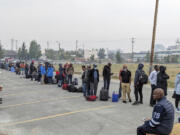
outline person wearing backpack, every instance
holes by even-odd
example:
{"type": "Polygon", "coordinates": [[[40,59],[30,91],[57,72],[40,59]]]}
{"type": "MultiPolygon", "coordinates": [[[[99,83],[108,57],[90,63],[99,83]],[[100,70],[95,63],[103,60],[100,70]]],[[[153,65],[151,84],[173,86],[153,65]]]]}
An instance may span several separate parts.
{"type": "Polygon", "coordinates": [[[166,67],[164,66],[160,66],[160,71],[157,75],[157,88],[162,88],[164,91],[166,97],[167,95],[167,89],[168,85],[167,81],[169,78],[169,77],[166,73],[166,67]]]}
{"type": "Polygon", "coordinates": [[[95,64],[94,63],[93,68],[90,72],[90,85],[91,93],[90,91],[91,95],[95,95],[96,97],[97,91],[99,80],[99,70],[97,69],[97,65],[95,64]]]}
{"type": "Polygon", "coordinates": [[[140,80],[142,76],[142,74],[144,74],[145,73],[143,69],[144,66],[141,62],[138,66],[138,69],[136,71],[134,81],[134,88],[135,100],[136,100],[133,104],[133,105],[137,105],[140,104],[138,103],[143,104],[143,95],[142,91],[143,87],[143,84],[140,80]],[[138,101],[139,97],[138,99],[138,94],[139,92],[140,100],[141,101],[138,101]]]}
{"type": "Polygon", "coordinates": [[[52,81],[54,69],[52,65],[49,64],[47,71],[48,83],[52,84],[52,81]]]}
{"type": "Polygon", "coordinates": [[[149,78],[149,79],[151,86],[151,90],[150,103],[151,108],[152,107],[156,104],[156,100],[153,99],[153,91],[156,89],[157,85],[157,75],[159,71],[159,66],[157,65],[154,66],[154,71],[151,72],[149,78]]]}
{"type": "Polygon", "coordinates": [[[175,102],[176,112],[179,113],[180,113],[180,108],[178,107],[180,99],[180,73],[178,73],[175,80],[175,88],[174,92],[175,96],[175,102]]]}

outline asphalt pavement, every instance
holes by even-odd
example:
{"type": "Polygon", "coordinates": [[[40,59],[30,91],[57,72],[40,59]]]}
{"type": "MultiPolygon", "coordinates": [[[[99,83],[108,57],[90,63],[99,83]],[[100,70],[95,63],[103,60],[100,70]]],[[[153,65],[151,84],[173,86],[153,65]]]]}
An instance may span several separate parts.
{"type": "MultiPolygon", "coordinates": [[[[35,81],[31,81],[28,79],[21,78],[13,73],[4,70],[0,70],[0,85],[3,85],[4,88],[0,95],[3,99],[3,104],[0,105],[0,135],[136,135],[136,130],[137,126],[143,124],[142,119],[145,117],[151,117],[152,110],[153,108],[149,106],[150,88],[148,85],[143,88],[144,98],[144,104],[142,105],[132,106],[132,103],[123,104],[121,100],[117,103],[113,103],[111,100],[104,102],[98,100],[94,102],[89,102],[85,100],[82,93],[70,93],[60,88],[55,85],[41,85],[35,81]]],[[[119,87],[119,82],[112,80],[111,82],[110,89],[111,95],[113,91],[118,91],[119,87]]],[[[170,99],[174,105],[174,100],[171,99],[172,91],[169,91],[168,99],[170,99]]],[[[133,102],[134,100],[133,87],[132,90],[131,95],[133,102]]],[[[98,93],[102,86],[102,82],[100,80],[98,93]]],[[[176,121],[180,115],[176,113],[176,121]]]]}

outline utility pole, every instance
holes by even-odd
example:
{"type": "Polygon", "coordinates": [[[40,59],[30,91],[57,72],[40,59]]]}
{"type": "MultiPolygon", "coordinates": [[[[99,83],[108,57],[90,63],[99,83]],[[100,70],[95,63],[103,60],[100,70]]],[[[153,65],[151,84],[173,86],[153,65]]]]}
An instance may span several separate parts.
{"type": "Polygon", "coordinates": [[[77,56],[78,44],[78,40],[76,40],[76,56],[77,56]]]}
{"type": "Polygon", "coordinates": [[[85,45],[83,43],[83,58],[84,56],[85,51],[84,53],[85,50],[85,45]]]}
{"type": "Polygon", "coordinates": [[[132,62],[134,58],[134,46],[135,40],[134,36],[131,40],[132,46],[132,62]]]}
{"type": "Polygon", "coordinates": [[[49,50],[49,41],[47,41],[47,50],[49,50]]]}
{"type": "Polygon", "coordinates": [[[15,40],[16,44],[16,51],[18,51],[18,40],[15,40]]]}
{"type": "Polygon", "coordinates": [[[157,22],[158,10],[159,4],[159,0],[156,0],[155,10],[154,17],[154,23],[153,30],[152,39],[151,50],[150,65],[149,73],[151,73],[153,64],[154,51],[154,47],[156,38],[156,32],[157,22]]]}
{"type": "Polygon", "coordinates": [[[14,39],[11,39],[11,51],[13,51],[14,45],[14,39]]]}

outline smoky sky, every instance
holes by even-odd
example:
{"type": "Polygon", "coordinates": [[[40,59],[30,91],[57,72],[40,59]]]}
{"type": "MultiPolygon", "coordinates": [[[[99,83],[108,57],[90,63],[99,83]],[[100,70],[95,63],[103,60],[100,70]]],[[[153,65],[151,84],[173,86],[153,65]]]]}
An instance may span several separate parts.
{"type": "MultiPolygon", "coordinates": [[[[18,40],[18,47],[25,41],[28,48],[30,40],[37,40],[41,45],[43,49],[47,47],[47,41],[49,41],[49,48],[58,49],[57,41],[61,42],[61,47],[68,49],[75,49],[75,41],[78,40],[78,46],[80,49],[84,45],[86,49],[91,48],[97,48],[120,49],[126,52],[131,51],[131,38],[135,36],[135,51],[145,50],[150,49],[152,36],[153,20],[155,4],[155,0],[0,0],[0,39],[4,48],[10,48],[10,39],[14,39],[18,40]]],[[[180,0],[160,0],[159,9],[157,31],[157,38],[156,43],[166,45],[164,46],[174,45],[177,38],[180,38],[180,0]]]]}

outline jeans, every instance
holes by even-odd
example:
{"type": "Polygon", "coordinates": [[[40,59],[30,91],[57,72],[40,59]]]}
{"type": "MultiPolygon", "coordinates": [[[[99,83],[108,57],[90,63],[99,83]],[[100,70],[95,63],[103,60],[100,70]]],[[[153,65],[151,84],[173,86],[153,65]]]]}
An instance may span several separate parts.
{"type": "Polygon", "coordinates": [[[82,86],[84,96],[87,96],[88,95],[87,90],[87,84],[85,83],[83,83],[82,86]]]}
{"type": "Polygon", "coordinates": [[[153,99],[153,93],[156,88],[156,86],[155,85],[151,85],[151,94],[150,101],[150,105],[154,106],[156,104],[156,100],[153,99]]]}
{"type": "Polygon", "coordinates": [[[140,100],[142,103],[143,97],[142,91],[143,85],[144,84],[137,84],[139,85],[135,86],[135,91],[134,92],[136,101],[138,101],[138,92],[140,96],[140,100]]]}
{"type": "Polygon", "coordinates": [[[63,80],[59,80],[58,82],[58,86],[61,87],[62,86],[63,80]]]}
{"type": "Polygon", "coordinates": [[[146,133],[153,134],[161,135],[165,135],[166,134],[162,134],[157,131],[156,128],[151,128],[153,127],[148,126],[145,124],[137,128],[137,135],[146,135],[146,133]]]}
{"type": "Polygon", "coordinates": [[[68,75],[68,84],[72,84],[72,75],[68,75]]]}
{"type": "Polygon", "coordinates": [[[104,78],[104,89],[108,90],[108,96],[109,94],[109,90],[110,82],[110,78],[104,78]]]}
{"type": "Polygon", "coordinates": [[[90,95],[96,95],[97,93],[98,84],[98,80],[94,80],[93,84],[91,81],[90,86],[90,95]]]}
{"type": "Polygon", "coordinates": [[[52,85],[52,77],[48,77],[48,83],[51,83],[52,85]]]}

